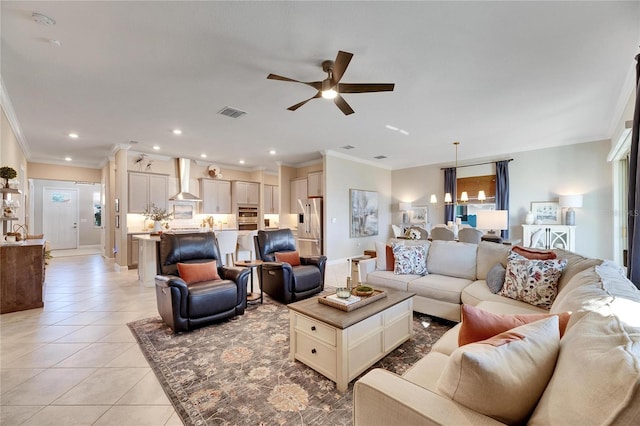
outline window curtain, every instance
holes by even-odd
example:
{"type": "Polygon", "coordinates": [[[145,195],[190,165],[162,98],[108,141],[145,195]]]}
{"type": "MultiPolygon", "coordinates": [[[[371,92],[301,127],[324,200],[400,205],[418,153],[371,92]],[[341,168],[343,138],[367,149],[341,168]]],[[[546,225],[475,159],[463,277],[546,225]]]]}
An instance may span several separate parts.
{"type": "MultiPolygon", "coordinates": [[[[456,199],[456,168],[444,168],[444,192],[452,194],[451,195],[454,202],[456,199]]],[[[444,212],[445,212],[444,222],[445,224],[449,221],[454,221],[455,211],[455,203],[450,204],[445,204],[444,212]]]]}
{"type": "Polygon", "coordinates": [[[639,150],[640,116],[640,54],[635,57],[637,62],[636,67],[636,93],[635,108],[632,129],[632,136],[629,163],[628,204],[628,267],[627,271],[628,277],[640,290],[640,222],[638,219],[638,213],[640,209],[640,175],[638,167],[638,162],[640,161],[639,150]]]}
{"type": "MultiPolygon", "coordinates": [[[[496,210],[509,210],[509,160],[496,162],[496,210]]],[[[509,238],[509,229],[500,231],[502,238],[507,239],[509,238]]]]}

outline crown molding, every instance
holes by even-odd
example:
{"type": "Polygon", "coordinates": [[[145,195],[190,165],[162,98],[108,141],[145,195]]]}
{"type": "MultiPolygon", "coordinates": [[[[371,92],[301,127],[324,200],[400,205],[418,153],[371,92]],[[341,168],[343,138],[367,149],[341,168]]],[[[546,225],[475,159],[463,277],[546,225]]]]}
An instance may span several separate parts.
{"type": "Polygon", "coordinates": [[[31,153],[23,133],[5,85],[0,73],[0,103],[9,123],[27,161],[31,161],[31,153]]]}
{"type": "Polygon", "coordinates": [[[387,170],[393,170],[391,166],[378,163],[370,160],[366,160],[352,156],[339,152],[332,150],[326,150],[321,153],[325,156],[328,156],[341,158],[347,160],[356,162],[375,167],[387,170]]]}

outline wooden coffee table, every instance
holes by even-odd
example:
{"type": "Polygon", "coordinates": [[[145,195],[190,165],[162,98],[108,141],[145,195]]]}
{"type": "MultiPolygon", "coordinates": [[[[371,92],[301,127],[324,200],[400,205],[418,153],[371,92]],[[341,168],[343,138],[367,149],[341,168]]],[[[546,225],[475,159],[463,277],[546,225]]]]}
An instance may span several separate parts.
{"type": "Polygon", "coordinates": [[[338,392],[347,391],[348,383],[376,362],[388,354],[401,344],[412,337],[413,303],[414,293],[385,289],[388,296],[365,306],[348,312],[319,303],[316,297],[289,304],[290,322],[290,359],[296,359],[337,383],[338,392]]]}

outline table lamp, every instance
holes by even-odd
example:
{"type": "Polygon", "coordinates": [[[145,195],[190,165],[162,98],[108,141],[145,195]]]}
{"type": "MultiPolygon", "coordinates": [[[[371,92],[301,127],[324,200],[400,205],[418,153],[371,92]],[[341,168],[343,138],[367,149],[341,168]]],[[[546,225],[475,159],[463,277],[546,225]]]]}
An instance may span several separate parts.
{"type": "Polygon", "coordinates": [[[488,241],[500,243],[502,242],[502,237],[495,231],[508,229],[508,210],[478,210],[476,214],[477,224],[476,228],[489,231],[480,238],[484,241],[488,241]]]}
{"type": "Polygon", "coordinates": [[[575,225],[575,212],[572,208],[581,208],[583,204],[583,195],[564,195],[559,197],[559,205],[563,208],[567,208],[565,215],[565,225],[575,225]]]}

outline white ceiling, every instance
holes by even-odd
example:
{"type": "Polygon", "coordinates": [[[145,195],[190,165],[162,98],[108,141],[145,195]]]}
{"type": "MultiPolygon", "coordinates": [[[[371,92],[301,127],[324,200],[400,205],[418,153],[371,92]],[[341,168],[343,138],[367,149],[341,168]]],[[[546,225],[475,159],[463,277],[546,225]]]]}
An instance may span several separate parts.
{"type": "Polygon", "coordinates": [[[116,145],[137,141],[133,150],[150,153],[154,144],[161,146],[160,154],[198,159],[202,152],[215,164],[236,166],[242,158],[247,169],[277,170],[276,163],[295,164],[320,158],[322,151],[333,150],[392,169],[453,161],[453,140],[460,140],[459,159],[500,158],[516,151],[608,139],[632,90],[634,60],[640,41],[640,2],[182,2],[57,2],[1,1],[1,74],[5,91],[13,106],[30,162],[64,163],[63,157],[72,156],[74,165],[100,167],[116,145]],[[356,113],[345,117],[331,101],[315,99],[293,113],[287,107],[315,95],[314,89],[300,84],[267,80],[269,72],[304,81],[325,79],[319,63],[334,58],[339,49],[355,54],[341,82],[396,83],[395,92],[343,95],[356,113]],[[228,105],[248,112],[236,120],[216,113],[228,105]],[[53,27],[33,22],[31,12],[44,13],[57,21],[53,27]],[[384,127],[389,124],[408,131],[408,136],[384,127]],[[180,137],[170,133],[176,126],[185,131],[180,137]],[[73,131],[81,136],[74,141],[66,135],[73,131]],[[349,144],[357,148],[347,151],[340,148],[349,144]],[[60,48],[47,40],[60,40],[60,48]]]}

